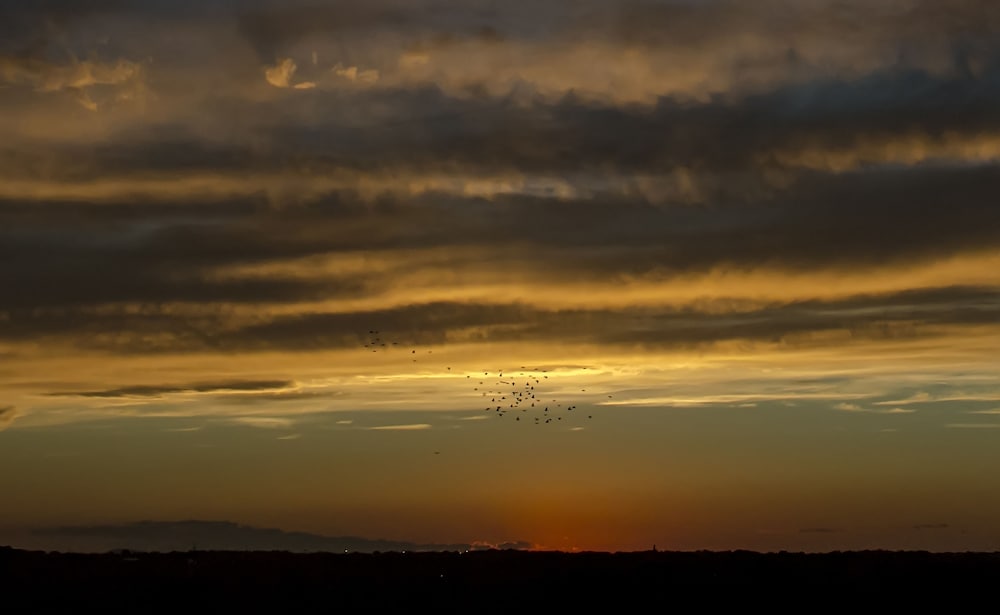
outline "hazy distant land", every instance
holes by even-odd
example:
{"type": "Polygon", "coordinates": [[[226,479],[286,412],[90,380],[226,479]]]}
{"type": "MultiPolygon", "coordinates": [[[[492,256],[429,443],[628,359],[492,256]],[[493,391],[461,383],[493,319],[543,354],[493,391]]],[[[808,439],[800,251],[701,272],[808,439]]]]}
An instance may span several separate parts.
{"type": "MultiPolygon", "coordinates": [[[[463,543],[419,543],[408,541],[352,536],[328,536],[305,532],[285,531],[280,529],[253,527],[226,521],[184,520],[180,521],[140,521],[136,523],[38,528],[22,538],[22,545],[30,549],[84,553],[96,553],[117,550],[152,552],[186,551],[190,550],[241,551],[332,552],[336,553],[351,552],[370,553],[380,551],[466,551],[477,547],[463,543]]],[[[528,543],[491,545],[498,548],[527,548],[528,543]]]]}

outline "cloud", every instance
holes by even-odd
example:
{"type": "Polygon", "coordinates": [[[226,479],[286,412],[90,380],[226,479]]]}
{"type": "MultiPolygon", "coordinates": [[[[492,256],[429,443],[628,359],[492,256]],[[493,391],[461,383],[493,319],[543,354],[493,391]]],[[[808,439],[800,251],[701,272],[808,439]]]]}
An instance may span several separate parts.
{"type": "Polygon", "coordinates": [[[166,395],[182,393],[209,393],[214,394],[236,392],[251,392],[279,390],[294,387],[295,383],[291,381],[267,380],[237,380],[235,381],[205,382],[193,383],[185,385],[136,385],[105,390],[49,393],[53,396],[88,397],[102,398],[137,397],[160,397],[166,395]]]}
{"type": "Polygon", "coordinates": [[[511,198],[492,205],[477,200],[432,198],[385,199],[382,213],[365,215],[365,205],[348,195],[331,197],[291,214],[265,213],[234,202],[205,207],[199,225],[153,206],[141,227],[136,208],[82,207],[96,236],[106,235],[110,224],[121,224],[132,231],[104,244],[65,240],[60,216],[44,219],[15,205],[0,211],[0,218],[34,219],[32,224],[7,233],[13,260],[0,270],[19,291],[5,300],[5,307],[51,305],[98,301],[303,301],[331,296],[372,295],[397,276],[412,277],[415,264],[451,268],[446,259],[467,259],[456,275],[496,277],[513,266],[527,281],[539,284],[576,275],[581,282],[616,282],[618,286],[697,283],[695,277],[755,280],[759,277],[825,274],[849,284],[852,274],[874,282],[857,292],[874,292],[888,284],[906,285],[898,290],[923,291],[959,277],[956,291],[979,285],[984,300],[995,296],[984,274],[992,255],[986,232],[1000,223],[977,192],[996,179],[996,170],[943,173],[941,186],[925,185],[934,172],[904,180],[911,184],[923,184],[924,195],[908,194],[912,188],[894,180],[881,187],[868,185],[872,178],[850,177],[835,185],[816,185],[754,207],[717,207],[713,212],[656,207],[632,199],[582,200],[511,198]],[[298,258],[348,256],[360,249],[371,250],[387,266],[375,271],[339,272],[332,267],[316,276],[294,275],[298,258]],[[969,192],[951,219],[932,206],[926,194],[950,189],[969,192]],[[233,275],[228,272],[270,266],[276,267],[273,275],[233,275]],[[796,198],[813,202],[809,219],[795,213],[796,198]],[[834,207],[828,195],[838,192],[859,205],[834,207]],[[880,238],[868,231],[847,235],[850,226],[884,228],[880,238]],[[876,193],[885,190],[899,197],[899,203],[880,202],[876,193]],[[559,223],[571,211],[579,221],[571,230],[559,223]],[[671,228],[669,250],[654,229],[671,228]],[[191,250],[179,256],[170,249],[183,241],[191,250]],[[850,250],[837,249],[840,236],[850,236],[850,250]],[[903,201],[910,198],[921,213],[906,212],[903,201]],[[516,239],[524,248],[514,253],[506,244],[516,239]],[[73,262],[89,264],[81,273],[67,265],[73,262]],[[885,270],[884,276],[860,275],[864,267],[875,274],[885,270]],[[52,284],[29,283],[42,275],[52,284]],[[890,219],[907,214],[896,227],[890,219]],[[751,242],[749,230],[762,240],[751,242]]]}
{"type": "Polygon", "coordinates": [[[13,406],[7,406],[5,407],[0,407],[0,431],[8,428],[19,415],[17,408],[13,406]]]}
{"type": "Polygon", "coordinates": [[[409,424],[387,425],[377,426],[366,428],[372,430],[403,431],[427,430],[432,428],[432,424],[420,423],[418,424],[409,424]]]}
{"type": "Polygon", "coordinates": [[[922,403],[933,401],[933,399],[929,393],[925,392],[918,392],[906,398],[902,399],[884,401],[874,402],[875,405],[904,405],[922,403]]]}
{"type": "Polygon", "coordinates": [[[1000,423],[951,423],[944,425],[948,428],[961,429],[996,429],[1000,428],[1000,423]]]}
{"type": "Polygon", "coordinates": [[[56,64],[34,59],[27,59],[10,56],[0,56],[0,79],[8,85],[28,85],[42,92],[51,92],[65,90],[81,90],[97,85],[118,85],[138,79],[142,71],[139,64],[123,59],[110,63],[95,61],[81,61],[68,64],[56,64]]]}
{"type": "Polygon", "coordinates": [[[286,88],[290,86],[290,80],[296,69],[296,63],[288,57],[279,61],[275,66],[265,67],[264,72],[266,80],[273,86],[281,88],[286,88]]]}
{"type": "Polygon", "coordinates": [[[0,84],[8,86],[27,86],[40,93],[69,92],[84,107],[91,111],[98,111],[99,103],[92,98],[90,91],[99,86],[112,86],[120,95],[128,87],[134,88],[140,86],[143,74],[142,67],[139,63],[123,59],[111,63],[96,61],[75,61],[69,64],[57,64],[48,62],[42,59],[0,55],[0,84]]]}
{"type": "Polygon", "coordinates": [[[379,71],[372,69],[360,69],[356,66],[344,67],[338,63],[332,70],[335,75],[350,82],[368,85],[373,84],[379,80],[379,71]]]}
{"type": "Polygon", "coordinates": [[[856,404],[843,402],[835,405],[834,404],[834,408],[838,410],[852,412],[856,412],[865,411],[862,407],[856,404]]]}
{"type": "Polygon", "coordinates": [[[273,66],[265,67],[264,72],[267,82],[276,87],[281,88],[306,89],[312,89],[316,87],[316,83],[306,81],[293,84],[291,81],[297,69],[296,63],[291,58],[284,58],[273,66]]]}
{"type": "MultiPolygon", "coordinates": [[[[329,173],[343,167],[402,171],[461,170],[478,175],[507,175],[508,182],[541,176],[600,193],[616,186],[645,192],[661,201],[704,202],[750,190],[762,196],[818,171],[841,173],[871,169],[967,162],[978,165],[997,161],[1000,125],[991,110],[1000,96],[1000,91],[983,90],[980,80],[891,72],[858,84],[836,80],[817,84],[790,86],[738,101],[685,102],[666,98],[650,109],[637,109],[567,97],[518,105],[492,97],[461,99],[427,88],[315,92],[324,105],[343,112],[320,116],[308,111],[316,103],[312,96],[277,101],[235,100],[229,103],[264,133],[269,152],[257,145],[255,155],[272,153],[274,163],[286,163],[289,147],[310,155],[309,166],[323,165],[329,173]],[[304,141],[296,137],[304,130],[328,138],[304,141]],[[381,112],[351,111],[346,100],[381,112]],[[952,103],[935,101],[947,94],[958,98],[952,103]]],[[[264,70],[267,81],[279,89],[292,87],[297,64],[287,57],[264,70]]],[[[331,68],[335,84],[374,80],[378,72],[353,66],[331,68]]],[[[222,143],[207,126],[199,139],[222,143]]],[[[178,118],[182,129],[192,118],[178,118]]],[[[229,148],[246,147],[236,140],[229,148]]]]}
{"type": "Polygon", "coordinates": [[[246,416],[244,417],[235,417],[227,420],[232,423],[262,429],[287,429],[293,427],[295,423],[292,419],[277,417],[246,416]]]}
{"type": "Polygon", "coordinates": [[[671,95],[704,99],[715,95],[764,89],[786,82],[804,82],[816,75],[852,80],[887,66],[938,72],[982,70],[991,58],[990,30],[1000,19],[987,1],[967,2],[943,16],[934,2],[898,2],[889,8],[856,1],[835,3],[830,0],[789,5],[778,0],[754,3],[752,9],[735,1],[630,3],[548,1],[544,8],[529,2],[509,2],[490,8],[487,28],[479,5],[454,2],[370,2],[363,8],[349,8],[340,3],[279,6],[265,2],[239,15],[239,30],[261,59],[324,46],[324,52],[356,65],[360,59],[378,65],[393,88],[412,88],[428,83],[458,97],[483,92],[499,97],[522,91],[554,97],[571,93],[631,103],[654,104],[659,97],[671,95]]]}
{"type": "MultiPolygon", "coordinates": [[[[787,306],[730,306],[703,301],[686,306],[617,308],[613,305],[586,310],[584,301],[604,300],[595,284],[594,294],[574,293],[564,287],[561,293],[552,292],[551,297],[567,306],[577,303],[576,309],[533,307],[523,304],[420,302],[419,291],[399,292],[398,298],[377,296],[354,311],[340,311],[335,294],[327,305],[293,305],[258,308],[215,310],[208,301],[201,307],[191,304],[178,310],[156,306],[102,310],[64,308],[29,312],[15,309],[0,325],[0,337],[13,341],[45,336],[52,340],[67,339],[83,347],[124,352],[210,352],[222,349],[250,351],[272,349],[292,350],[361,348],[361,332],[375,319],[400,344],[411,346],[460,339],[472,332],[480,339],[501,342],[570,340],[616,346],[658,349],[705,347],[730,340],[765,341],[779,340],[786,345],[835,345],[847,340],[857,343],[953,334],[949,327],[977,327],[977,318],[988,319],[987,311],[961,313],[931,303],[909,307],[885,319],[891,297],[867,301],[793,303],[787,306]],[[870,302],[871,309],[856,308],[870,302]]],[[[183,385],[137,385],[129,389],[70,391],[83,396],[98,397],[180,394],[185,391],[210,393],[218,382],[183,385]]],[[[277,400],[312,394],[308,391],[287,390],[293,383],[264,381],[255,386],[263,396],[269,388],[277,400]]],[[[477,294],[474,280],[449,292],[477,294]]],[[[970,305],[977,300],[955,293],[956,297],[970,305]]],[[[756,401],[731,398],[732,403],[756,401]]],[[[486,287],[482,294],[497,292],[486,287]]]]}
{"type": "MultiPolygon", "coordinates": [[[[294,46],[301,40],[333,40],[339,42],[349,38],[352,33],[357,38],[369,37],[379,30],[385,28],[396,30],[405,25],[418,25],[422,17],[435,16],[434,12],[425,12],[427,3],[423,0],[402,5],[397,3],[377,0],[360,5],[343,3],[289,3],[263,2],[238,13],[237,24],[245,39],[261,57],[268,57],[294,46]]],[[[461,7],[451,7],[457,11],[461,7]]]]}
{"type": "Polygon", "coordinates": [[[971,402],[987,402],[1000,400],[1000,392],[993,390],[977,393],[959,392],[935,395],[933,396],[925,392],[921,392],[905,399],[875,402],[876,405],[904,405],[928,403],[933,402],[937,403],[946,402],[964,401],[971,402]]]}
{"type": "MultiPolygon", "coordinates": [[[[228,371],[224,357],[278,355],[286,362],[303,354],[355,351],[373,321],[409,347],[461,348],[467,359],[484,343],[528,349],[565,348],[591,356],[756,356],[776,350],[822,356],[877,356],[932,365],[934,353],[980,360],[997,327],[1000,216],[993,197],[1000,178],[1000,48],[993,33],[1000,24],[996,3],[972,0],[947,8],[928,0],[907,0],[877,7],[865,2],[668,2],[664,3],[506,2],[485,13],[476,3],[375,1],[362,4],[263,1],[241,6],[207,3],[7,3],[0,42],[0,314],[0,342],[18,352],[46,352],[46,362],[98,352],[105,360],[204,361],[206,383],[83,380],[45,390],[97,405],[207,395],[230,406],[278,401],[319,406],[330,391],[228,371]],[[272,89],[311,89],[307,96],[272,89]]],[[[826,391],[793,391],[789,397],[865,406],[897,414],[915,404],[995,399],[996,392],[955,387],[922,398],[897,395],[826,396],[826,391]]],[[[717,395],[655,391],[623,396],[613,403],[680,406],[787,399],[731,389],[717,395]]]]}
{"type": "Polygon", "coordinates": [[[878,414],[909,414],[917,412],[913,409],[896,407],[890,409],[874,408],[865,408],[857,404],[844,402],[834,405],[834,409],[849,412],[871,413],[878,414]]]}
{"type": "MultiPolygon", "coordinates": [[[[845,397],[844,393],[832,391],[824,392],[786,390],[769,393],[759,393],[707,394],[696,397],[667,397],[645,398],[619,399],[611,401],[603,401],[596,405],[607,406],[657,406],[680,407],[697,407],[707,405],[732,405],[747,400],[772,401],[791,400],[823,400],[841,398],[845,397]]],[[[858,407],[854,404],[838,404],[849,406],[853,409],[858,407]]],[[[856,397],[865,398],[869,394],[857,394],[856,397]]]]}

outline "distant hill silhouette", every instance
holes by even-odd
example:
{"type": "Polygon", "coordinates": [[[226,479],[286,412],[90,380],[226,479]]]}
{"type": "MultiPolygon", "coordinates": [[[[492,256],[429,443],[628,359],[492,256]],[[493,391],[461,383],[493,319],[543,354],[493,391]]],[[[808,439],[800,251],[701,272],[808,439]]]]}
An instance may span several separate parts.
{"type": "Polygon", "coordinates": [[[468,544],[427,544],[352,536],[327,536],[303,532],[290,532],[277,529],[257,528],[226,521],[185,520],[181,521],[145,521],[116,525],[75,526],[35,529],[33,533],[41,542],[61,545],[54,550],[77,552],[96,553],[117,550],[160,552],[199,550],[242,551],[329,552],[353,552],[370,553],[378,551],[464,551],[477,548],[468,544]]]}

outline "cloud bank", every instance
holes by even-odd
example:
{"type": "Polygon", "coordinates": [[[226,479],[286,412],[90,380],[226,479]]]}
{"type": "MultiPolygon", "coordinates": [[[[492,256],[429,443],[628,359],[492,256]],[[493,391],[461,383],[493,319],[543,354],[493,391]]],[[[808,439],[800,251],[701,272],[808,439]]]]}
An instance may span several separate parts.
{"type": "MultiPolygon", "coordinates": [[[[316,369],[306,356],[324,352],[333,371],[356,365],[368,330],[378,329],[409,350],[454,349],[471,365],[493,344],[543,358],[628,356],[635,362],[660,356],[783,356],[787,352],[866,357],[895,352],[932,362],[984,364],[986,342],[998,339],[1000,210],[995,205],[1000,163],[1000,8],[985,0],[942,4],[931,0],[781,2],[506,2],[260,2],[5,3],[0,50],[0,279],[0,351],[21,360],[0,378],[27,419],[61,396],[100,401],[233,393],[279,395],[316,369]],[[160,383],[133,373],[117,379],[54,377],[69,357],[80,361],[153,361],[168,371],[160,383]],[[204,368],[198,376],[179,367],[194,361],[204,368]]],[[[410,361],[387,359],[372,370],[398,374],[410,361]]]]}

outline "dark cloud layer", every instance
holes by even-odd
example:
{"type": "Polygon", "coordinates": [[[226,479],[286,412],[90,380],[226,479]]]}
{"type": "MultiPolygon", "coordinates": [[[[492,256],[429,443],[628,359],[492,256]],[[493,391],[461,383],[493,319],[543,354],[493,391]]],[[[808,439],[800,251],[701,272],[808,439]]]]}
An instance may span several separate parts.
{"type": "Polygon", "coordinates": [[[109,398],[126,397],[154,397],[166,394],[177,393],[203,393],[268,391],[293,387],[295,382],[275,380],[258,381],[205,382],[183,385],[138,385],[98,391],[83,391],[59,393],[53,395],[64,396],[109,398]]]}
{"type": "Polygon", "coordinates": [[[119,2],[3,3],[20,32],[0,52],[0,107],[21,121],[2,125],[0,210],[0,340],[50,339],[120,351],[295,349],[349,347],[376,321],[412,343],[448,341],[456,331],[476,329],[483,339],[536,339],[668,346],[732,339],[778,339],[803,332],[917,324],[987,325],[997,292],[977,273],[949,285],[940,279],[910,288],[844,290],[838,298],[748,296],[745,288],[713,293],[754,307],[713,312],[677,300],[662,307],[535,303],[530,292],[586,283],[610,296],[626,281],[665,286],[716,273],[861,275],[882,267],[911,268],[995,253],[999,249],[1000,123],[1000,12],[989,2],[898,1],[875,7],[867,3],[702,2],[457,3],[447,2],[119,2]],[[606,81],[591,78],[571,59],[580,39],[602,46],[592,73],[611,70],[606,81]],[[442,299],[431,292],[449,281],[457,288],[497,285],[496,295],[442,299]],[[650,92],[626,96],[632,72],[653,77],[650,92]],[[170,24],[185,40],[142,35],[150,23],[170,24]],[[76,95],[74,114],[59,110],[52,91],[76,95]],[[516,285],[527,290],[515,298],[503,294],[516,285]]]}
{"type": "Polygon", "coordinates": [[[932,142],[950,138],[974,138],[1000,130],[1000,49],[978,76],[952,72],[940,75],[917,69],[884,69],[853,82],[826,78],[801,84],[780,84],[771,91],[735,99],[721,97],[701,103],[665,96],[653,107],[617,107],[582,99],[570,93],[556,102],[538,98],[528,104],[491,97],[455,98],[435,87],[362,92],[350,96],[361,109],[380,109],[381,116],[342,115],[345,94],[337,91],[310,93],[308,99],[263,102],[227,99],[225,107],[205,110],[208,115],[237,115],[256,124],[253,139],[222,142],[179,126],[147,126],[124,135],[114,144],[72,144],[52,150],[51,144],[21,144],[2,152],[7,176],[35,175],[57,180],[147,176],[151,173],[172,174],[196,171],[300,172],[308,166],[310,174],[337,169],[415,171],[453,170],[569,174],[583,172],[614,176],[632,173],[662,173],[680,165],[701,174],[758,171],[790,163],[777,155],[810,148],[849,151],[864,140],[887,143],[920,137],[932,142]]]}
{"type": "MultiPolygon", "coordinates": [[[[1000,231],[1000,211],[994,206],[993,189],[1000,184],[1000,168],[992,166],[969,169],[924,169],[919,173],[901,170],[832,176],[810,173],[780,195],[752,203],[719,204],[705,208],[663,208],[635,199],[612,197],[573,201],[527,197],[502,198],[489,202],[430,196],[409,203],[392,198],[373,210],[339,195],[291,212],[260,211],[234,204],[205,205],[183,214],[149,208],[0,203],[0,219],[8,222],[0,233],[0,281],[8,291],[0,299],[0,310],[18,314],[41,308],[67,309],[115,303],[223,302],[227,303],[284,302],[360,297],[392,286],[394,276],[406,272],[409,265],[400,262],[393,271],[327,271],[322,278],[263,276],[251,278],[218,278],[216,269],[315,256],[448,247],[479,251],[479,263],[508,264],[527,280],[587,279],[611,281],[622,275],[679,275],[725,267],[743,271],[763,267],[802,270],[818,267],[856,267],[922,261],[996,247],[1000,231]]],[[[465,261],[454,266],[467,269],[475,262],[465,261]]]]}
{"type": "MultiPolygon", "coordinates": [[[[546,309],[511,303],[443,303],[415,304],[393,309],[336,314],[316,313],[277,315],[241,326],[224,317],[202,317],[151,313],[146,315],[98,314],[67,316],[56,312],[44,317],[19,314],[0,324],[0,340],[48,338],[54,341],[71,341],[83,349],[99,349],[130,353],[193,351],[233,351],[355,349],[361,354],[374,326],[383,338],[397,343],[392,352],[403,353],[422,346],[446,343],[474,331],[472,340],[482,342],[596,343],[639,348],[688,348],[731,340],[775,342],[826,331],[841,331],[861,341],[928,335],[938,327],[995,324],[1000,302],[1000,291],[992,287],[950,287],[888,294],[862,295],[835,301],[814,300],[762,306],[750,306],[722,313],[712,313],[711,305],[682,308],[546,309]]],[[[248,391],[289,387],[292,383],[281,381],[237,381],[168,385],[139,386],[65,394],[94,397],[151,396],[174,392],[248,391]]]]}

